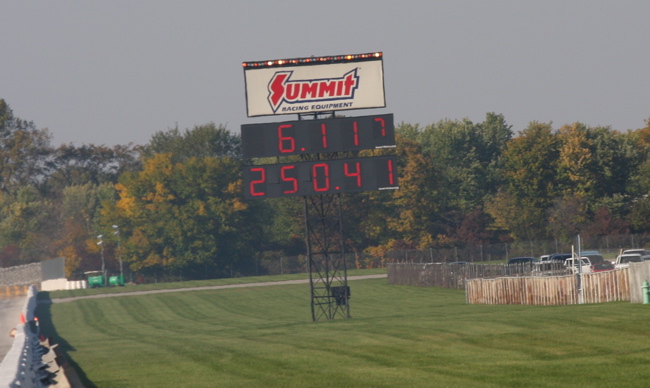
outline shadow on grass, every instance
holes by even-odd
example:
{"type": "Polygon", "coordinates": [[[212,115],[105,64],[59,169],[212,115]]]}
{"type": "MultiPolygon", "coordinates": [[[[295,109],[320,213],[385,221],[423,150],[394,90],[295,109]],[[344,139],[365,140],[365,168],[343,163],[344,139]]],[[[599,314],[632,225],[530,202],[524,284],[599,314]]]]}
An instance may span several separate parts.
{"type": "Polygon", "coordinates": [[[42,334],[50,339],[51,343],[56,344],[65,352],[67,360],[74,369],[83,384],[84,388],[97,388],[97,386],[88,379],[85,373],[74,360],[70,355],[70,352],[76,350],[72,345],[59,335],[52,321],[51,308],[52,302],[49,295],[49,292],[38,292],[38,303],[35,314],[39,318],[40,330],[42,334]]]}

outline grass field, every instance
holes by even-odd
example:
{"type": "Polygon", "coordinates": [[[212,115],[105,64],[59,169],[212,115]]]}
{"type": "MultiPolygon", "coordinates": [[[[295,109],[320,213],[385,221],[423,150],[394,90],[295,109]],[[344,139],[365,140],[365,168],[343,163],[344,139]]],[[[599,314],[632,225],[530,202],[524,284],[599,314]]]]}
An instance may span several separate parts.
{"type": "MultiPolygon", "coordinates": [[[[352,319],[311,322],[309,288],[306,284],[198,291],[84,300],[50,305],[40,305],[38,312],[44,331],[63,347],[79,370],[86,387],[547,387],[647,387],[650,382],[650,306],[625,303],[551,307],[466,305],[464,291],[387,285],[385,279],[350,281],[352,319]]],[[[70,296],[64,291],[51,296],[70,296]]]]}

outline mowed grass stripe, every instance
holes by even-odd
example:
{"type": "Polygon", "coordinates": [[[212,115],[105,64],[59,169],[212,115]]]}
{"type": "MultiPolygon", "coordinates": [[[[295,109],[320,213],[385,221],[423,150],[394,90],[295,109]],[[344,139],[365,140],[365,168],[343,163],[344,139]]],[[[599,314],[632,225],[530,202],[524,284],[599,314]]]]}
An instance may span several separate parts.
{"type": "Polygon", "coordinates": [[[182,292],[165,294],[84,300],[48,306],[58,336],[75,362],[85,372],[87,386],[106,387],[411,387],[449,386],[453,387],[648,386],[650,355],[650,306],[625,303],[555,307],[466,305],[464,291],[429,288],[388,286],[385,279],[352,281],[351,319],[311,322],[308,284],[182,292]]]}

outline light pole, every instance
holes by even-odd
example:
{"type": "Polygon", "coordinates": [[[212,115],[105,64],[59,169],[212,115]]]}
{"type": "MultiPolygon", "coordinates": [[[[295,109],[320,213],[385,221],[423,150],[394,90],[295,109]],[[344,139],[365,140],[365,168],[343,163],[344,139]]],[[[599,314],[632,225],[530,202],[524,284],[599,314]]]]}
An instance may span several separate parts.
{"type": "Polygon", "coordinates": [[[106,276],[105,265],[104,254],[103,235],[102,236],[101,234],[96,237],[100,240],[97,243],[100,247],[102,266],[102,273],[104,285],[105,286],[107,285],[106,280],[107,282],[106,276]]]}
{"type": "Polygon", "coordinates": [[[119,226],[117,225],[113,225],[114,233],[117,237],[117,241],[118,243],[117,248],[118,252],[118,256],[120,267],[120,280],[122,284],[124,284],[123,269],[121,254],[120,237],[119,226]]]}

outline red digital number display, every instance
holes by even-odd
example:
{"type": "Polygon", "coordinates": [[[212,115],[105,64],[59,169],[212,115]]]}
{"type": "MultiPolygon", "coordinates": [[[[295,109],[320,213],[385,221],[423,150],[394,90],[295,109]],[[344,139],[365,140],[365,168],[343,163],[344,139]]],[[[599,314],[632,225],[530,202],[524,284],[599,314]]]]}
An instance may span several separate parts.
{"type": "Polygon", "coordinates": [[[365,158],[324,160],[312,162],[304,162],[249,166],[244,169],[244,185],[246,189],[245,196],[250,199],[261,198],[273,198],[289,196],[300,196],[335,193],[398,189],[398,185],[396,173],[396,156],[378,156],[365,158]]]}
{"type": "Polygon", "coordinates": [[[325,119],[323,120],[303,120],[275,123],[253,124],[246,124],[241,126],[242,149],[244,158],[270,157],[277,156],[320,153],[394,147],[395,143],[394,123],[392,114],[325,119]]]}

